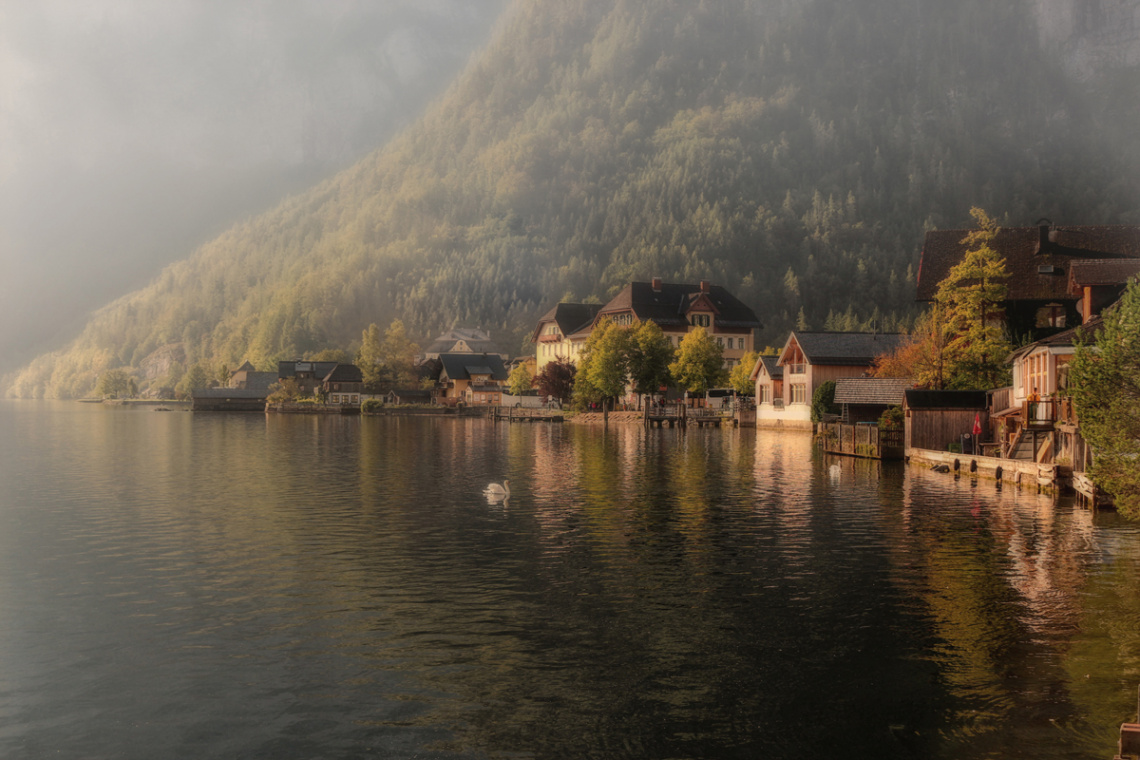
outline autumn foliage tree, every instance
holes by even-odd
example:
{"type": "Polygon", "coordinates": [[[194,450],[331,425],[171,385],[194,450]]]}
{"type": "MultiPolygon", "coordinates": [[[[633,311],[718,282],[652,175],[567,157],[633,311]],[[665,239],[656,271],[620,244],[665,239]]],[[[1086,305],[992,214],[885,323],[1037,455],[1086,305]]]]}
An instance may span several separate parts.
{"type": "Polygon", "coordinates": [[[535,382],[543,395],[549,398],[556,399],[561,403],[568,401],[572,395],[577,368],[567,360],[560,359],[546,363],[535,378],[535,382]]]}

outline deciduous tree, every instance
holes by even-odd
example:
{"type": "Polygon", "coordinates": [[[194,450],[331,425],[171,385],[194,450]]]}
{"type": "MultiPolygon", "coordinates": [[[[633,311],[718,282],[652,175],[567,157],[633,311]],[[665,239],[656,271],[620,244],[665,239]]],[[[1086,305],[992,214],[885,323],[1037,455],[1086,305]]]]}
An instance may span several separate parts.
{"type": "Polygon", "coordinates": [[[567,360],[560,359],[546,363],[534,380],[543,395],[552,399],[556,399],[561,403],[565,403],[572,395],[577,368],[567,360]]]}
{"type": "Polygon", "coordinates": [[[533,378],[528,367],[524,361],[514,368],[508,378],[508,386],[510,394],[514,396],[521,395],[532,388],[533,378]]]}
{"type": "Polygon", "coordinates": [[[755,387],[751,378],[751,373],[761,355],[753,350],[745,353],[738,364],[731,371],[729,379],[729,386],[735,390],[738,394],[751,395],[755,392],[755,387]]]}
{"type": "Polygon", "coordinates": [[[628,331],[607,319],[602,319],[594,328],[584,346],[575,380],[574,396],[577,404],[605,403],[619,396],[624,389],[627,377],[627,361],[628,331]]]}
{"type": "Polygon", "coordinates": [[[711,338],[703,327],[697,327],[689,332],[682,341],[677,351],[676,359],[669,367],[674,382],[677,387],[690,393],[704,393],[709,389],[723,384],[727,378],[727,374],[723,367],[722,348],[711,338]]]}
{"type": "Polygon", "coordinates": [[[669,368],[674,356],[674,351],[671,341],[657,324],[651,321],[644,321],[629,331],[626,361],[629,377],[635,393],[647,395],[658,394],[663,386],[667,386],[671,378],[669,368]]]}

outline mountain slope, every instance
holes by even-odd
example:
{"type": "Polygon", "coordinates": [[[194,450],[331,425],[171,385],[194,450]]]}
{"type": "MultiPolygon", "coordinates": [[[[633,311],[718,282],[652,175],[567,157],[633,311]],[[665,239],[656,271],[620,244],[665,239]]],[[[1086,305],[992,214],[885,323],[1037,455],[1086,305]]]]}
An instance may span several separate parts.
{"type": "Polygon", "coordinates": [[[905,324],[912,311],[914,265],[924,228],[961,225],[971,204],[1022,225],[1045,215],[1063,223],[1137,222],[1136,149],[1094,86],[1072,84],[1027,18],[1028,0],[998,12],[979,0],[944,6],[928,0],[775,0],[661,1],[518,0],[498,38],[424,119],[388,146],[326,183],[228,231],[145,288],[99,311],[68,350],[39,358],[11,383],[14,395],[84,394],[104,367],[139,366],[152,352],[179,343],[186,362],[267,364],[279,357],[351,343],[368,323],[400,317],[421,338],[453,323],[477,325],[522,338],[538,313],[560,299],[605,298],[631,278],[709,279],[726,285],[755,308],[767,327],[762,338],[774,342],[799,317],[815,328],[905,324]]]}

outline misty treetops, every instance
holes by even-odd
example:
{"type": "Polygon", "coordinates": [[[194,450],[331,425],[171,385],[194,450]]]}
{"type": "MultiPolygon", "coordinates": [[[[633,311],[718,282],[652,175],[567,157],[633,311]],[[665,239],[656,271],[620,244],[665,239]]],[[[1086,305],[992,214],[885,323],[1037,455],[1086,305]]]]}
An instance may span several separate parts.
{"type": "Polygon", "coordinates": [[[560,300],[605,300],[631,279],[713,280],[749,304],[766,326],[759,343],[779,343],[792,327],[895,330],[912,324],[918,249],[926,228],[968,226],[971,206],[984,206],[1000,224],[1030,224],[1042,215],[1069,224],[1136,223],[1136,146],[1126,134],[1130,116],[1108,88],[1069,83],[1054,52],[1040,45],[1031,4],[897,0],[715,0],[521,0],[513,5],[497,38],[424,118],[385,148],[308,192],[232,229],[145,287],[99,311],[68,350],[40,358],[14,381],[15,394],[82,395],[103,368],[136,367],[153,351],[180,342],[189,362],[269,365],[277,359],[333,346],[354,350],[365,327],[401,319],[416,341],[457,323],[490,329],[511,351],[520,351],[538,316],[560,300]]]}

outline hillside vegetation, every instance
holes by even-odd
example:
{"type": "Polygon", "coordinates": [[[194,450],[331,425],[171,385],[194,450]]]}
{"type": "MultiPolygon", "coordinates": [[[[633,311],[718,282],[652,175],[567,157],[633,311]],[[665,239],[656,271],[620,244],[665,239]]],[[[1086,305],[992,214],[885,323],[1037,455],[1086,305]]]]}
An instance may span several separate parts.
{"type": "Polygon", "coordinates": [[[982,206],[1002,224],[1030,225],[1042,216],[1067,224],[1137,223],[1136,152],[1125,127],[1133,120],[1116,96],[1136,81],[1117,71],[1110,90],[1068,84],[1049,51],[1042,49],[1026,3],[847,0],[518,0],[495,41],[420,122],[382,150],[311,190],[236,226],[140,290],[99,310],[68,349],[40,357],[9,383],[12,395],[70,397],[87,393],[105,368],[141,366],[156,350],[214,368],[248,358],[258,366],[328,347],[350,348],[366,326],[399,318],[422,340],[455,323],[489,329],[510,351],[521,351],[537,316],[558,300],[606,299],[631,278],[688,281],[706,278],[726,286],[754,308],[766,326],[760,343],[777,341],[797,322],[819,329],[905,328],[914,317],[914,277],[924,229],[967,225],[970,206],[982,206]]]}

